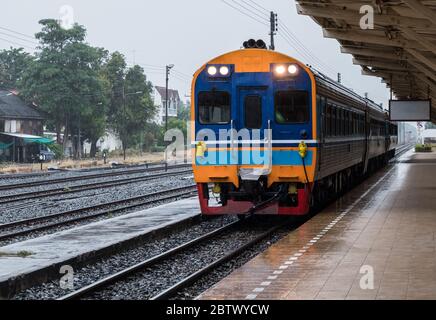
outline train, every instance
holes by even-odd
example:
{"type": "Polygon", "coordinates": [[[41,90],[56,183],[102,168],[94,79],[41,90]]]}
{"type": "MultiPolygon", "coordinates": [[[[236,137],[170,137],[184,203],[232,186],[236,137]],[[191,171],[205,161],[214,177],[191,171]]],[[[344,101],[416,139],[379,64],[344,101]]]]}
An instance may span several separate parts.
{"type": "Polygon", "coordinates": [[[205,63],[196,71],[192,82],[191,125],[191,137],[192,166],[202,215],[237,215],[241,217],[252,214],[301,216],[309,213],[311,209],[325,203],[343,192],[375,170],[385,165],[394,156],[398,141],[398,124],[389,121],[388,113],[379,105],[337,82],[311,67],[285,54],[268,49],[262,40],[244,42],[243,48],[223,54],[205,63]]]}

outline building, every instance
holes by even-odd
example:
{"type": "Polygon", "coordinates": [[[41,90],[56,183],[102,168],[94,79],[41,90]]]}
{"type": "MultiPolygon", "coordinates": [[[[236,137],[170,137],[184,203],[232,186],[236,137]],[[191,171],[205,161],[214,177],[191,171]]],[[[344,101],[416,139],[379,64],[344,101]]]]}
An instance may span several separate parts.
{"type": "MultiPolygon", "coordinates": [[[[96,145],[98,150],[102,152],[102,151],[106,150],[110,152],[117,150],[122,150],[122,142],[119,138],[117,134],[112,130],[108,129],[105,133],[103,137],[102,137],[98,140],[96,145]]],[[[85,141],[83,145],[85,155],[86,154],[90,154],[91,149],[91,145],[92,144],[87,141],[85,141]]]]}
{"type": "MultiPolygon", "coordinates": [[[[166,106],[165,101],[166,93],[166,89],[167,88],[163,87],[155,86],[152,93],[152,98],[157,109],[156,115],[154,119],[154,122],[161,125],[165,122],[166,110],[165,111],[166,106]]],[[[168,92],[169,103],[168,106],[168,118],[174,117],[173,118],[177,117],[179,105],[180,105],[181,101],[179,94],[177,90],[169,89],[168,92]]]]}
{"type": "Polygon", "coordinates": [[[44,117],[42,112],[38,110],[35,106],[27,104],[23,100],[19,98],[15,92],[0,89],[0,161],[10,161],[21,162],[30,161],[32,156],[39,151],[40,146],[39,142],[45,141],[42,136],[43,132],[43,123],[44,117]]]}
{"type": "Polygon", "coordinates": [[[436,129],[427,129],[423,131],[422,136],[422,143],[427,144],[431,144],[434,146],[436,146],[436,129]]]}

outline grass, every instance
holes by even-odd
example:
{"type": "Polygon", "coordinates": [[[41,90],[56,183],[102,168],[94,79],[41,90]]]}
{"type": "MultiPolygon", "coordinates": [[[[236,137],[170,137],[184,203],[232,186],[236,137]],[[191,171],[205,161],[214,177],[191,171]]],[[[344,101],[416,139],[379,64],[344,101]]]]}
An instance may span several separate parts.
{"type": "Polygon", "coordinates": [[[31,255],[33,255],[33,253],[29,251],[24,250],[13,253],[0,252],[0,257],[18,257],[25,258],[31,255]]]}
{"type": "MultiPolygon", "coordinates": [[[[67,159],[43,164],[43,171],[47,171],[49,167],[56,167],[60,169],[75,169],[95,167],[110,167],[112,162],[116,162],[120,164],[141,164],[147,162],[158,162],[164,160],[164,153],[144,153],[141,155],[132,155],[127,157],[125,162],[122,155],[115,155],[107,159],[106,165],[102,159],[94,160],[95,159],[75,160],[67,159]]],[[[0,174],[29,173],[36,172],[40,172],[40,163],[28,164],[6,163],[0,163],[0,174]]]]}

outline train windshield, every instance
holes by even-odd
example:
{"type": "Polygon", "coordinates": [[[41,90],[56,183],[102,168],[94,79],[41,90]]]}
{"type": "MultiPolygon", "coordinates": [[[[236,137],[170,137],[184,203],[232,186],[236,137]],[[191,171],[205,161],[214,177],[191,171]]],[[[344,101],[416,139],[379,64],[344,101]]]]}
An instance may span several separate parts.
{"type": "Polygon", "coordinates": [[[280,124],[304,123],[309,121],[309,116],[308,93],[305,91],[299,91],[289,90],[287,91],[280,91],[276,92],[275,97],[275,114],[276,122],[280,124]]]}
{"type": "Polygon", "coordinates": [[[199,122],[202,124],[226,124],[230,123],[231,114],[230,109],[230,95],[228,92],[220,91],[212,91],[210,92],[200,92],[198,96],[198,104],[199,122]]]}

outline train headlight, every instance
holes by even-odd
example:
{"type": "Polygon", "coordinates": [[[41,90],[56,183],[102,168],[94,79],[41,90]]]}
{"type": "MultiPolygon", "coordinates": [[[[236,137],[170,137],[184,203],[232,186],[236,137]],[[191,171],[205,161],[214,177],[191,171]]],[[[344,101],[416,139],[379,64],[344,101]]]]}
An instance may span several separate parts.
{"type": "Polygon", "coordinates": [[[210,76],[215,76],[217,73],[217,68],[214,66],[210,66],[207,71],[210,76]]]}
{"type": "Polygon", "coordinates": [[[210,79],[218,80],[221,81],[226,80],[231,77],[232,72],[233,74],[234,68],[233,70],[233,65],[209,65],[206,67],[206,71],[210,79]]]}
{"type": "Polygon", "coordinates": [[[289,64],[288,70],[289,74],[294,75],[298,72],[298,67],[294,64],[290,65],[289,64]]]}
{"type": "Polygon", "coordinates": [[[283,75],[286,71],[286,70],[285,66],[281,65],[277,65],[279,66],[276,66],[275,70],[276,74],[281,75],[283,75]]]}
{"type": "Polygon", "coordinates": [[[226,66],[221,66],[219,70],[221,75],[224,76],[225,76],[229,75],[230,71],[228,67],[226,66]]]}
{"type": "Polygon", "coordinates": [[[287,80],[291,78],[296,77],[300,71],[300,67],[295,63],[289,64],[283,63],[285,64],[273,64],[271,68],[271,71],[276,78],[280,80],[287,80]]]}

